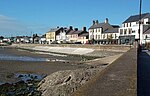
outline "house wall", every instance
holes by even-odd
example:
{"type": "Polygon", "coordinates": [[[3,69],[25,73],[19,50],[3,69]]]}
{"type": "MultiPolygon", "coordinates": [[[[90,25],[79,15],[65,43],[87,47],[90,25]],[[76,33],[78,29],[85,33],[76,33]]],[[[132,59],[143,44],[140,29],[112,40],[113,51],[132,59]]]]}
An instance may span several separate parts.
{"type": "Polygon", "coordinates": [[[150,34],[144,34],[143,37],[143,42],[144,44],[150,42],[150,34]]]}
{"type": "Polygon", "coordinates": [[[55,32],[49,32],[47,33],[46,34],[46,40],[49,44],[57,39],[56,38],[55,32]]]}
{"type": "Polygon", "coordinates": [[[78,34],[72,34],[70,37],[70,41],[73,43],[78,41],[78,34]]]}
{"type": "Polygon", "coordinates": [[[102,36],[101,40],[102,39],[118,39],[119,35],[119,33],[103,33],[102,36]]]}
{"type": "Polygon", "coordinates": [[[86,44],[88,42],[88,38],[85,36],[81,36],[83,37],[78,37],[78,38],[77,42],[81,42],[82,44],[86,44]]]}
{"type": "Polygon", "coordinates": [[[96,40],[97,40],[101,39],[102,29],[103,28],[97,28],[93,29],[89,29],[89,40],[92,40],[94,38],[96,40]]]}
{"type": "MultiPolygon", "coordinates": [[[[134,35],[136,40],[138,40],[139,38],[139,22],[138,21],[136,22],[123,23],[121,28],[119,28],[119,36],[127,36],[134,35]]],[[[149,23],[149,19],[147,18],[140,21],[144,23],[141,23],[140,27],[140,43],[144,43],[145,42],[143,36],[143,32],[147,30],[150,26],[150,25],[147,24],[148,21],[149,23]]]]}

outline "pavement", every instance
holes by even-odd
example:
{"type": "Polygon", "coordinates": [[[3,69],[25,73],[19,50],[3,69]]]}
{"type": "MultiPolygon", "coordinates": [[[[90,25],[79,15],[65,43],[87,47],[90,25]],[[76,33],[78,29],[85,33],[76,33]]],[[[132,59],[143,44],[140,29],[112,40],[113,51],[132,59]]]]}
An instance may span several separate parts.
{"type": "Polygon", "coordinates": [[[82,87],[73,94],[73,96],[136,96],[137,94],[137,90],[136,92],[137,86],[137,52],[136,48],[133,48],[124,54],[110,65],[96,76],[89,82],[82,87]]]}
{"type": "Polygon", "coordinates": [[[137,91],[138,95],[136,96],[150,96],[150,51],[146,50],[141,50],[143,51],[139,54],[138,59],[138,74],[137,87],[137,91]]]}

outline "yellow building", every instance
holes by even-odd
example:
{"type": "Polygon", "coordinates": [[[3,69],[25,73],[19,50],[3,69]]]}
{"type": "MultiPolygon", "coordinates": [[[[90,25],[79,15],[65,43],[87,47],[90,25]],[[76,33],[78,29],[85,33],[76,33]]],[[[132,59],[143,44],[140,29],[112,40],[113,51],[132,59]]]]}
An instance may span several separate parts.
{"type": "Polygon", "coordinates": [[[54,28],[52,29],[46,33],[46,40],[48,44],[50,44],[55,41],[56,41],[56,35],[60,33],[61,30],[63,30],[63,28],[54,28]]]}

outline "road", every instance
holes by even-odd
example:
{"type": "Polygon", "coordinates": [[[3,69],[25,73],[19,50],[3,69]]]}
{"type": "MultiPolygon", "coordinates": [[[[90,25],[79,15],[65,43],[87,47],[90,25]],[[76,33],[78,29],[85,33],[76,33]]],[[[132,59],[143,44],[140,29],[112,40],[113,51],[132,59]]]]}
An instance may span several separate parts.
{"type": "Polygon", "coordinates": [[[138,96],[150,96],[150,51],[144,51],[140,53],[138,59],[138,73],[137,71],[138,75],[137,86],[137,90],[138,96]]]}

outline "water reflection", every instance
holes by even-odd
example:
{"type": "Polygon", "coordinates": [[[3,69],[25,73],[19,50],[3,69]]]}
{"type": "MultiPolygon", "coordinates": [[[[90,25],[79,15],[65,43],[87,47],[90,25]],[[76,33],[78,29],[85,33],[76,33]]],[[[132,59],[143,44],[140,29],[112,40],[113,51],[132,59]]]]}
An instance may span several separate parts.
{"type": "Polygon", "coordinates": [[[21,61],[50,61],[46,58],[40,58],[34,57],[20,56],[12,55],[0,54],[0,60],[8,60],[21,61]]]}

